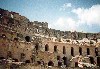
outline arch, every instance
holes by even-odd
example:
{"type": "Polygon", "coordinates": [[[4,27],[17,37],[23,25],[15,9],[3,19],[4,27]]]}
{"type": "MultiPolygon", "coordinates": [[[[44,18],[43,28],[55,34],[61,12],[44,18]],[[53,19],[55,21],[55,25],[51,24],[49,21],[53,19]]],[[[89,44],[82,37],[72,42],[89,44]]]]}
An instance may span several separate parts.
{"type": "Polygon", "coordinates": [[[97,57],[97,66],[99,66],[100,68],[100,57],[97,57]]]}
{"type": "Polygon", "coordinates": [[[25,54],[23,53],[21,53],[21,59],[24,59],[25,58],[25,54]]]}
{"type": "Polygon", "coordinates": [[[30,60],[26,60],[25,63],[30,63],[30,60]]]}
{"type": "Polygon", "coordinates": [[[53,60],[52,62],[51,59],[48,63],[48,66],[54,66],[53,60]]]}
{"type": "Polygon", "coordinates": [[[37,50],[39,50],[39,43],[36,43],[35,48],[37,50]]]}
{"type": "Polygon", "coordinates": [[[55,44],[54,48],[54,52],[57,52],[57,46],[55,44]]]}
{"type": "Polygon", "coordinates": [[[57,59],[58,60],[62,59],[61,58],[58,54],[57,59]]]}
{"type": "Polygon", "coordinates": [[[63,48],[63,54],[66,54],[66,49],[64,45],[63,48]]]}
{"type": "Polygon", "coordinates": [[[4,34],[1,35],[3,36],[1,37],[6,38],[6,35],[4,34]]]}
{"type": "Polygon", "coordinates": [[[0,57],[0,59],[6,59],[4,57],[0,57]]]}
{"type": "Polygon", "coordinates": [[[49,51],[49,47],[47,43],[45,46],[45,51],[49,51]]]}
{"type": "Polygon", "coordinates": [[[60,59],[58,62],[58,67],[61,67],[62,65],[62,61],[60,59]]]}
{"type": "Polygon", "coordinates": [[[74,49],[75,48],[71,47],[71,56],[74,56],[74,49]]]}
{"type": "Polygon", "coordinates": [[[79,47],[79,54],[82,55],[82,49],[83,48],[79,47]]]}
{"type": "Polygon", "coordinates": [[[93,57],[89,57],[90,59],[90,63],[93,64],[94,64],[94,58],[93,57]]]}
{"type": "Polygon", "coordinates": [[[26,36],[25,39],[27,42],[30,42],[30,36],[26,36]]]}
{"type": "Polygon", "coordinates": [[[65,64],[67,68],[68,65],[67,62],[67,57],[64,56],[63,58],[64,62],[64,66],[65,64]]]}
{"type": "Polygon", "coordinates": [[[14,38],[15,41],[18,41],[18,38],[14,38]]]}
{"type": "Polygon", "coordinates": [[[18,62],[18,59],[13,58],[14,61],[17,62],[18,62]]]}
{"type": "Polygon", "coordinates": [[[95,48],[95,55],[98,56],[98,48],[95,48]]]}
{"type": "Polygon", "coordinates": [[[91,49],[87,48],[87,55],[90,55],[90,50],[91,49]]]}

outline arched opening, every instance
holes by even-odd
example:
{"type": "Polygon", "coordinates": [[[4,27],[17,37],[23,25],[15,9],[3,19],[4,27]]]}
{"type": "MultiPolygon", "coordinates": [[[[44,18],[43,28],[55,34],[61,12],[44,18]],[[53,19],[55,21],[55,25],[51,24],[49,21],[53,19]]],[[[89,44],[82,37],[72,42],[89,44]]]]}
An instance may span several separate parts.
{"type": "Polygon", "coordinates": [[[100,57],[97,57],[97,66],[99,66],[100,68],[100,57]]]}
{"type": "Polygon", "coordinates": [[[66,54],[66,49],[64,45],[63,48],[63,54],[66,54]]]}
{"type": "Polygon", "coordinates": [[[58,62],[58,67],[61,67],[62,65],[62,61],[60,59],[58,62]]]}
{"type": "Polygon", "coordinates": [[[93,57],[89,57],[90,59],[90,63],[93,64],[94,64],[94,58],[93,57]]]}
{"type": "Polygon", "coordinates": [[[14,58],[12,59],[16,62],[18,62],[18,59],[14,59],[14,58]]]}
{"type": "Polygon", "coordinates": [[[62,58],[59,56],[57,56],[57,60],[60,60],[62,58]]]}
{"type": "Polygon", "coordinates": [[[79,54],[82,55],[82,49],[83,48],[79,47],[79,54]]]}
{"type": "Polygon", "coordinates": [[[98,56],[98,48],[95,48],[95,55],[98,56]]]}
{"type": "Polygon", "coordinates": [[[64,62],[64,66],[65,64],[67,68],[68,65],[67,62],[67,57],[64,56],[63,58],[64,62]]]}
{"type": "Polygon", "coordinates": [[[15,41],[18,41],[18,38],[14,38],[15,41]]]}
{"type": "Polygon", "coordinates": [[[53,60],[52,62],[51,59],[48,63],[48,66],[54,66],[53,60]]]}
{"type": "Polygon", "coordinates": [[[26,60],[25,63],[30,63],[30,60],[26,60]]]}
{"type": "Polygon", "coordinates": [[[4,57],[0,57],[0,59],[6,59],[4,57]]]}
{"type": "Polygon", "coordinates": [[[35,48],[37,50],[39,50],[39,45],[40,44],[36,43],[35,48]]]}
{"type": "Polygon", "coordinates": [[[24,59],[25,58],[25,54],[23,53],[21,53],[21,59],[24,59]]]}
{"type": "Polygon", "coordinates": [[[75,62],[75,67],[78,67],[78,62],[75,62]]]}
{"type": "Polygon", "coordinates": [[[49,47],[47,43],[45,46],[45,51],[49,51],[49,47]]]}
{"type": "Polygon", "coordinates": [[[57,52],[57,46],[55,44],[54,48],[54,52],[57,52]]]}
{"type": "Polygon", "coordinates": [[[75,48],[71,47],[71,56],[74,56],[74,49],[75,48]]]}
{"type": "Polygon", "coordinates": [[[6,38],[6,35],[4,34],[1,35],[3,36],[1,37],[6,38]]]}
{"type": "Polygon", "coordinates": [[[26,36],[25,39],[27,42],[30,42],[30,37],[28,36],[26,36]]]}
{"type": "Polygon", "coordinates": [[[87,55],[90,55],[90,50],[91,49],[87,48],[87,55]]]}

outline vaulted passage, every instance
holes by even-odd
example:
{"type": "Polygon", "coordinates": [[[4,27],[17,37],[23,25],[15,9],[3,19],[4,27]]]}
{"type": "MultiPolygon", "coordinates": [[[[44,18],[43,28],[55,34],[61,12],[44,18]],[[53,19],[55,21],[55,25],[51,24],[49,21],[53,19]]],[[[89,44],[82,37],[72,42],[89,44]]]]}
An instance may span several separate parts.
{"type": "Polygon", "coordinates": [[[94,64],[94,58],[93,57],[89,57],[90,59],[90,63],[93,64],[94,64]]]}
{"type": "Polygon", "coordinates": [[[98,56],[98,48],[95,48],[95,55],[98,56]]]}
{"type": "Polygon", "coordinates": [[[53,61],[49,61],[48,64],[48,66],[54,66],[54,65],[53,61]]]}
{"type": "Polygon", "coordinates": [[[87,48],[87,55],[90,55],[90,50],[91,49],[87,48]]]}
{"type": "Polygon", "coordinates": [[[64,45],[63,48],[63,54],[66,54],[66,49],[64,45]]]}
{"type": "Polygon", "coordinates": [[[64,62],[64,66],[65,64],[67,68],[68,65],[67,62],[67,57],[64,56],[63,58],[64,62]]]}
{"type": "Polygon", "coordinates": [[[39,50],[39,46],[38,42],[35,46],[35,49],[38,50],[39,50]]]}
{"type": "Polygon", "coordinates": [[[71,56],[74,56],[74,49],[75,48],[71,47],[71,56]]]}
{"type": "Polygon", "coordinates": [[[49,51],[49,47],[47,43],[45,46],[45,51],[49,51]]]}
{"type": "Polygon", "coordinates": [[[97,66],[99,66],[100,68],[100,57],[97,57],[97,66]]]}
{"type": "Polygon", "coordinates": [[[57,60],[60,60],[62,58],[59,56],[57,56],[57,60]]]}
{"type": "Polygon", "coordinates": [[[21,59],[24,59],[25,58],[25,54],[23,53],[21,53],[21,59]]]}
{"type": "Polygon", "coordinates": [[[79,54],[82,55],[82,49],[83,48],[79,47],[79,54]]]}
{"type": "Polygon", "coordinates": [[[57,52],[57,46],[55,44],[54,48],[54,52],[57,52]]]}
{"type": "Polygon", "coordinates": [[[25,39],[27,42],[30,42],[30,37],[28,36],[26,36],[25,39]]]}

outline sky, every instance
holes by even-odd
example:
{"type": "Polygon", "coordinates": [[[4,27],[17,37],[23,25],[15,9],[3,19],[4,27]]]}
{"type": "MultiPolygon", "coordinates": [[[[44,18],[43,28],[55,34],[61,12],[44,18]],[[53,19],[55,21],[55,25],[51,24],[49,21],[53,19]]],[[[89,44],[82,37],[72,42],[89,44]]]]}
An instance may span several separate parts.
{"type": "Polygon", "coordinates": [[[71,31],[86,32],[90,32],[95,33],[100,32],[100,0],[0,0],[0,8],[1,8],[11,11],[18,12],[20,15],[25,16],[31,21],[47,22],[49,27],[50,28],[51,28],[64,31],[71,31]]]}

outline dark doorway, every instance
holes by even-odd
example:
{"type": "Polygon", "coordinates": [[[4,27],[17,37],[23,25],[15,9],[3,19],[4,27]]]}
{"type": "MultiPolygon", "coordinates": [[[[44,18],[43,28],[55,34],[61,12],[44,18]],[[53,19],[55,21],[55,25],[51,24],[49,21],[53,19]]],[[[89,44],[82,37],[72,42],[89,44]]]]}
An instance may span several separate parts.
{"type": "Polygon", "coordinates": [[[87,55],[90,55],[90,50],[91,49],[87,48],[87,55]]]}
{"type": "Polygon", "coordinates": [[[64,66],[65,64],[67,68],[68,65],[67,62],[67,57],[64,56],[63,58],[64,62],[64,66]]]}
{"type": "Polygon", "coordinates": [[[93,64],[94,64],[94,58],[93,57],[89,57],[90,59],[90,63],[93,64]]]}
{"type": "Polygon", "coordinates": [[[49,61],[48,64],[48,66],[54,66],[54,65],[53,61],[49,61]]]}
{"type": "Polygon", "coordinates": [[[74,56],[74,49],[75,48],[71,47],[71,55],[74,56]]]}
{"type": "Polygon", "coordinates": [[[79,54],[82,55],[82,49],[83,48],[79,47],[79,54]]]}
{"type": "Polygon", "coordinates": [[[54,52],[57,52],[57,46],[55,44],[54,48],[54,52]]]}
{"type": "Polygon", "coordinates": [[[30,63],[30,60],[26,60],[25,63],[30,63]]]}
{"type": "Polygon", "coordinates": [[[98,48],[95,48],[95,55],[98,56],[98,48]]]}
{"type": "Polygon", "coordinates": [[[18,62],[18,59],[12,59],[16,62],[18,62]]]}
{"type": "Polygon", "coordinates": [[[4,57],[0,57],[0,59],[6,59],[4,57]]]}
{"type": "Polygon", "coordinates": [[[28,36],[26,36],[25,39],[27,42],[30,42],[30,37],[28,36]]]}
{"type": "Polygon", "coordinates": [[[97,66],[99,66],[100,68],[100,57],[97,57],[97,66]]]}
{"type": "Polygon", "coordinates": [[[75,62],[75,67],[78,67],[78,62],[75,62]]]}
{"type": "Polygon", "coordinates": [[[24,59],[25,58],[25,54],[23,53],[21,53],[21,59],[24,59]]]}
{"type": "Polygon", "coordinates": [[[18,38],[14,38],[15,41],[18,41],[18,38]]]}
{"type": "Polygon", "coordinates": [[[1,35],[3,36],[1,37],[6,38],[6,35],[4,34],[1,35]]]}
{"type": "Polygon", "coordinates": [[[66,54],[66,49],[64,45],[63,48],[63,54],[66,54]]]}
{"type": "Polygon", "coordinates": [[[47,43],[45,46],[45,51],[49,51],[49,47],[47,43]]]}
{"type": "Polygon", "coordinates": [[[62,65],[62,61],[59,60],[58,63],[58,67],[61,67],[62,65]]]}
{"type": "Polygon", "coordinates": [[[62,58],[59,56],[57,56],[57,60],[60,60],[62,58]]]}
{"type": "Polygon", "coordinates": [[[35,49],[38,50],[39,50],[39,46],[38,42],[35,46],[35,49]]]}

